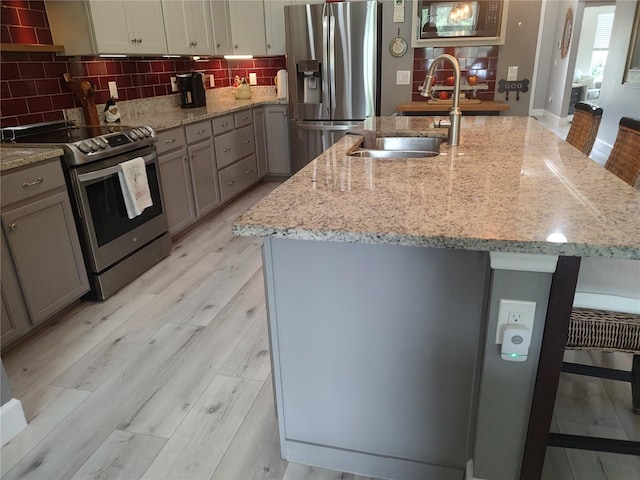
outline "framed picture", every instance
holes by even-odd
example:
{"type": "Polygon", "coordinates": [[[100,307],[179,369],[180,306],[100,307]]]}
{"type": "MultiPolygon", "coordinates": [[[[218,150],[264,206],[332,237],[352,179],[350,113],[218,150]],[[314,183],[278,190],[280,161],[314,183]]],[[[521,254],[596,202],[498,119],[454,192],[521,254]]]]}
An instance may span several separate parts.
{"type": "Polygon", "coordinates": [[[632,32],[629,47],[623,81],[623,84],[628,85],[640,86],[640,6],[637,4],[632,32]]]}
{"type": "Polygon", "coordinates": [[[564,59],[567,55],[569,48],[572,34],[573,24],[573,15],[571,7],[569,7],[566,14],[565,19],[562,37],[561,44],[561,58],[564,59]]]}

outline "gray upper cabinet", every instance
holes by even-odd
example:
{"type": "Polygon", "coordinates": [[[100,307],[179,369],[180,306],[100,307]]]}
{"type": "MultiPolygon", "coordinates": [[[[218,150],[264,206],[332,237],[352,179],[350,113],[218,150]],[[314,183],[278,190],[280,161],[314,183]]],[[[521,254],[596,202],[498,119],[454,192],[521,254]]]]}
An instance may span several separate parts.
{"type": "Polygon", "coordinates": [[[45,2],[50,27],[55,44],[65,45],[65,55],[100,54],[162,55],[167,53],[167,43],[161,2],[140,0],[107,0],[57,1],[49,0],[45,2]]]}
{"type": "Polygon", "coordinates": [[[285,26],[284,13],[284,7],[292,4],[291,0],[264,0],[264,6],[265,20],[266,42],[267,55],[285,55],[286,51],[285,26]]]}
{"type": "Polygon", "coordinates": [[[229,8],[229,4],[227,0],[210,0],[210,5],[215,46],[215,53],[218,55],[227,55],[233,53],[233,49],[231,36],[231,32],[229,8]]]}
{"type": "Polygon", "coordinates": [[[264,4],[262,0],[244,0],[242,1],[229,1],[229,14],[233,47],[233,54],[267,55],[264,17],[264,4]]]}
{"type": "Polygon", "coordinates": [[[168,53],[176,55],[211,55],[215,53],[215,47],[213,33],[211,11],[211,5],[209,0],[163,0],[162,5],[167,41],[168,53]]]}
{"type": "Polygon", "coordinates": [[[2,177],[2,211],[1,220],[3,232],[30,320],[33,325],[45,320],[89,291],[89,285],[72,211],[59,160],[9,173],[2,177]]]}

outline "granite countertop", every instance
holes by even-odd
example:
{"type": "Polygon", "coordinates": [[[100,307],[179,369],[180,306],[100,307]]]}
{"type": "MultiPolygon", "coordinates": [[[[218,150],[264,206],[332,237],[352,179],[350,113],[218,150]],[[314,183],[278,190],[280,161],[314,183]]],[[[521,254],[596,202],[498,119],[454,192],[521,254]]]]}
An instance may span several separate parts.
{"type": "MultiPolygon", "coordinates": [[[[272,96],[258,96],[245,100],[237,100],[229,93],[225,95],[207,96],[207,106],[198,108],[184,109],[178,107],[166,107],[166,102],[159,104],[158,99],[147,99],[136,102],[135,108],[124,109],[125,113],[121,118],[121,125],[151,125],[156,131],[160,131],[189,124],[261,105],[287,105],[287,100],[279,100],[272,96]]],[[[5,144],[0,147],[0,172],[58,157],[63,155],[63,151],[56,147],[24,147],[12,144],[5,144]]],[[[77,123],[82,125],[83,119],[77,118],[77,123]]]]}
{"type": "MultiPolygon", "coordinates": [[[[234,222],[233,230],[236,235],[271,236],[298,239],[387,244],[558,255],[631,258],[640,259],[640,193],[603,168],[531,117],[463,117],[460,146],[451,147],[443,143],[440,156],[426,159],[371,159],[352,157],[345,154],[360,144],[362,137],[348,134],[234,222]]],[[[386,117],[366,120],[365,125],[383,135],[430,135],[429,117],[386,117]]]]}
{"type": "Polygon", "coordinates": [[[63,151],[61,148],[53,147],[41,147],[43,148],[31,147],[27,148],[21,147],[12,147],[2,146],[0,149],[0,171],[5,171],[17,168],[23,166],[41,162],[63,156],[63,151]]]}
{"type": "Polygon", "coordinates": [[[139,110],[130,114],[122,116],[121,121],[123,125],[151,125],[155,130],[160,131],[209,119],[222,115],[261,105],[289,105],[285,100],[279,100],[273,97],[256,97],[244,100],[239,100],[229,96],[214,98],[207,98],[207,104],[203,107],[184,109],[178,107],[160,111],[151,110],[147,111],[139,110]]]}

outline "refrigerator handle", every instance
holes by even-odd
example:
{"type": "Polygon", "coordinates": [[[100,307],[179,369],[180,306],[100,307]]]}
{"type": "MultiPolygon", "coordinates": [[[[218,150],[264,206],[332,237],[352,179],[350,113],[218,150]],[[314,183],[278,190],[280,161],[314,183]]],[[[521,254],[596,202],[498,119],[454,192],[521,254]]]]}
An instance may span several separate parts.
{"type": "Polygon", "coordinates": [[[322,74],[322,98],[323,108],[326,119],[331,118],[330,113],[330,90],[328,54],[327,49],[329,38],[330,9],[330,6],[326,2],[323,7],[322,20],[322,30],[323,34],[322,43],[322,68],[321,66],[322,74]]]}
{"type": "Polygon", "coordinates": [[[330,97],[331,111],[330,118],[334,120],[336,107],[336,78],[335,63],[336,59],[335,50],[335,18],[333,14],[333,11],[330,7],[329,26],[329,41],[328,45],[329,55],[329,67],[330,97]]]}

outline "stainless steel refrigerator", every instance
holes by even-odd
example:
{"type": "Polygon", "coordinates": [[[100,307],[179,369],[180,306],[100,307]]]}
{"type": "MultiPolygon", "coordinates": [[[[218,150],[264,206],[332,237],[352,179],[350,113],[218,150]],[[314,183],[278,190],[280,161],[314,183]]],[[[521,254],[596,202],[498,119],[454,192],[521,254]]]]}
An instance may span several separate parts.
{"type": "Polygon", "coordinates": [[[289,6],[285,7],[286,46],[289,94],[292,171],[296,172],[343,136],[350,129],[354,128],[366,117],[378,115],[380,102],[381,26],[381,5],[376,1],[360,2],[340,2],[289,6]]]}

